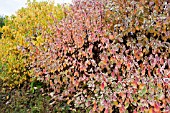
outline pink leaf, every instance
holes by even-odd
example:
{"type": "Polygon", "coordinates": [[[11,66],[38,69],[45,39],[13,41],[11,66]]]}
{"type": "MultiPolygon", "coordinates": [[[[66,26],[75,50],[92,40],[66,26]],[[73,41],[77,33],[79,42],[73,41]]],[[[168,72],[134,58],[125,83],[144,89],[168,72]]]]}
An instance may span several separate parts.
{"type": "Polygon", "coordinates": [[[101,83],[100,87],[103,92],[105,86],[103,81],[102,84],[101,83]]]}
{"type": "Polygon", "coordinates": [[[118,81],[121,82],[122,80],[122,78],[119,74],[118,76],[118,81]]]}
{"type": "Polygon", "coordinates": [[[156,102],[154,106],[154,111],[157,113],[161,112],[160,111],[160,104],[159,106],[156,102]]]}
{"type": "Polygon", "coordinates": [[[106,108],[104,112],[104,113],[108,113],[108,108],[106,108]]]}
{"type": "Polygon", "coordinates": [[[111,74],[114,79],[115,75],[113,71],[111,74]]]}

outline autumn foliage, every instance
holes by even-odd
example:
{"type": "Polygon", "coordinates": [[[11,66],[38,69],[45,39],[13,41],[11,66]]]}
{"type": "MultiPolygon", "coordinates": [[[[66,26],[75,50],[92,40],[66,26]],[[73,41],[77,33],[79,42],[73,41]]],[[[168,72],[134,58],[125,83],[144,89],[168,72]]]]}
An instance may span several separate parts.
{"type": "MultiPolygon", "coordinates": [[[[162,0],[80,0],[74,0],[70,6],[62,9],[64,18],[63,17],[59,23],[60,18],[53,13],[47,16],[47,20],[43,20],[37,21],[36,17],[43,18],[39,13],[29,13],[31,14],[24,18],[22,16],[18,15],[16,20],[11,23],[14,28],[19,30],[19,36],[26,36],[22,40],[23,45],[16,49],[21,51],[22,55],[26,56],[27,65],[25,66],[29,72],[29,76],[47,84],[54,100],[65,105],[69,106],[69,110],[75,112],[79,111],[92,113],[96,112],[113,113],[118,112],[122,113],[129,112],[142,112],[157,113],[164,112],[168,113],[170,110],[170,84],[170,20],[169,5],[168,1],[162,0]],[[26,22],[28,26],[21,29],[17,26],[22,26],[22,23],[16,24],[15,21],[21,21],[26,22]],[[39,23],[29,27],[29,23],[34,21],[39,23]],[[31,16],[33,16],[32,21],[26,19],[31,16]],[[37,43],[39,39],[41,43],[37,43]]],[[[6,37],[11,37],[11,31],[7,30],[6,37]]],[[[21,10],[18,14],[23,11],[28,11],[26,10],[21,10]]],[[[26,62],[23,59],[18,61],[26,62]]],[[[29,12],[33,10],[28,8],[29,12]]],[[[16,61],[15,59],[11,59],[11,61],[16,61]]],[[[10,28],[5,25],[6,29],[10,28]]],[[[47,7],[47,9],[50,13],[53,9],[49,11],[47,7]]]]}
{"type": "Polygon", "coordinates": [[[31,43],[37,46],[41,45],[44,41],[42,37],[42,31],[47,32],[51,32],[47,29],[47,25],[50,23],[58,23],[64,16],[64,11],[62,6],[60,5],[55,6],[53,2],[39,2],[33,1],[35,2],[28,2],[26,8],[23,8],[17,11],[16,15],[11,16],[9,17],[5,17],[5,26],[3,26],[0,30],[3,34],[2,35],[2,39],[0,39],[0,77],[3,81],[3,85],[5,86],[9,86],[12,88],[18,86],[30,78],[31,74],[31,70],[29,68],[29,64],[30,62],[28,58],[29,58],[29,51],[30,45],[28,41],[28,37],[31,38],[31,43]]]}
{"type": "Polygon", "coordinates": [[[152,113],[157,112],[169,112],[170,94],[170,88],[169,84],[170,72],[170,36],[169,27],[170,21],[168,9],[169,3],[163,0],[145,0],[135,1],[121,0],[117,1],[111,0],[75,0],[66,13],[67,17],[57,24],[53,23],[48,25],[52,33],[44,33],[43,38],[47,41],[41,46],[37,47],[35,46],[30,54],[31,58],[31,68],[38,79],[48,84],[53,91],[57,102],[67,102],[71,110],[75,111],[79,109],[90,112],[100,112],[104,111],[105,113],[116,112],[148,112],[152,113]]]}

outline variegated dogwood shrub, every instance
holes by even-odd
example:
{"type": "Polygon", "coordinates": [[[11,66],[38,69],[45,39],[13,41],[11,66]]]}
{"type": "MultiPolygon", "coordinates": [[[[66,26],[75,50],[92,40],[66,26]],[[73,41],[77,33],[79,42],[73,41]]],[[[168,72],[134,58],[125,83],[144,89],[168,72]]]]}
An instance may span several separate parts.
{"type": "Polygon", "coordinates": [[[44,33],[43,37],[47,41],[41,46],[37,47],[33,47],[30,54],[31,58],[31,67],[38,79],[48,84],[53,91],[53,98],[58,102],[67,102],[67,103],[72,111],[80,110],[86,112],[100,112],[104,111],[105,113],[118,112],[122,113],[127,112],[148,112],[153,113],[168,112],[170,109],[170,84],[170,35],[170,24],[169,5],[168,1],[160,0],[140,0],[140,2],[136,0],[75,0],[70,6],[70,10],[66,10],[65,12],[67,16],[58,24],[53,23],[48,25],[52,32],[50,33],[44,33]]]}

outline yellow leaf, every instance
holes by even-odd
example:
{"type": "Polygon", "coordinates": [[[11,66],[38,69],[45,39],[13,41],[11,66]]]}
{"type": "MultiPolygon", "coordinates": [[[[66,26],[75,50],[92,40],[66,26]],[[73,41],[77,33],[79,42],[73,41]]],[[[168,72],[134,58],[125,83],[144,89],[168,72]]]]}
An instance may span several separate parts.
{"type": "Polygon", "coordinates": [[[116,107],[118,104],[118,102],[117,101],[113,101],[113,103],[116,107]]]}
{"type": "Polygon", "coordinates": [[[136,26],[136,30],[140,31],[139,30],[139,26],[136,26]]]}
{"type": "Polygon", "coordinates": [[[68,100],[67,103],[69,105],[71,101],[72,100],[68,100]]]}
{"type": "Polygon", "coordinates": [[[153,109],[151,107],[149,110],[149,113],[153,113],[153,109]]]}
{"type": "Polygon", "coordinates": [[[99,111],[103,111],[104,107],[100,105],[99,107],[99,111]]]}

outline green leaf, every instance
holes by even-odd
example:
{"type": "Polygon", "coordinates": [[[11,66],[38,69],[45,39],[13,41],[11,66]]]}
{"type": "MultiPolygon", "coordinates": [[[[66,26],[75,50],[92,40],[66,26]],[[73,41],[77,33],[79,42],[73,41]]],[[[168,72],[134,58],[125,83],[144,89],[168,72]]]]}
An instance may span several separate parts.
{"type": "Polygon", "coordinates": [[[120,88],[121,90],[122,86],[119,82],[118,87],[119,90],[120,88]]]}
{"type": "Polygon", "coordinates": [[[142,91],[142,93],[143,95],[147,93],[147,89],[145,85],[142,91]]]}
{"type": "Polygon", "coordinates": [[[126,110],[129,106],[129,102],[126,102],[125,105],[126,110]]]}
{"type": "Polygon", "coordinates": [[[144,87],[141,91],[140,89],[139,92],[138,92],[140,97],[144,96],[147,92],[147,89],[145,85],[144,87]]]}

